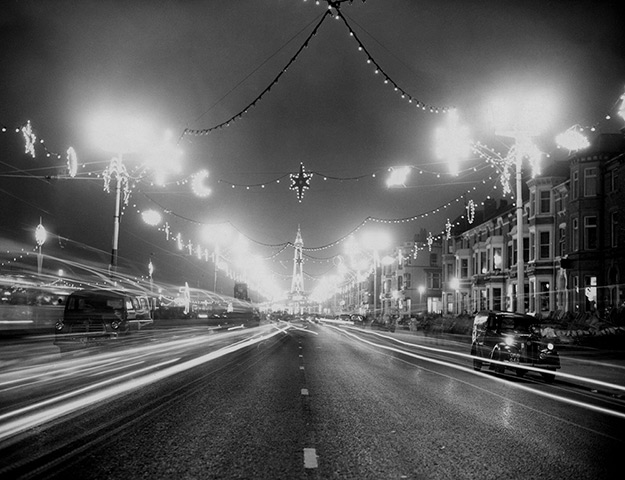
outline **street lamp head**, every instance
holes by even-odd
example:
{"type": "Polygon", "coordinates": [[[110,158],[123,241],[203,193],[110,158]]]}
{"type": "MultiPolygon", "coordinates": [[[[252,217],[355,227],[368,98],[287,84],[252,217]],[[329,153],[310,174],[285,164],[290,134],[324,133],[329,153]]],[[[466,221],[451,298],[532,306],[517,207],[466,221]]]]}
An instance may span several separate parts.
{"type": "Polygon", "coordinates": [[[517,94],[511,93],[497,98],[491,101],[488,106],[488,122],[497,135],[517,138],[521,134],[531,137],[538,136],[551,124],[555,111],[555,104],[554,97],[544,92],[529,93],[525,92],[518,92],[517,94]]]}
{"type": "Polygon", "coordinates": [[[120,115],[109,112],[102,112],[94,117],[89,123],[89,135],[94,144],[105,151],[118,154],[133,153],[143,149],[150,143],[151,139],[149,134],[151,130],[151,125],[143,118],[135,114],[120,115]]]}
{"type": "Polygon", "coordinates": [[[377,230],[375,231],[369,231],[364,234],[362,238],[363,244],[368,250],[377,251],[383,250],[387,248],[390,244],[390,237],[385,231],[377,230]]]}

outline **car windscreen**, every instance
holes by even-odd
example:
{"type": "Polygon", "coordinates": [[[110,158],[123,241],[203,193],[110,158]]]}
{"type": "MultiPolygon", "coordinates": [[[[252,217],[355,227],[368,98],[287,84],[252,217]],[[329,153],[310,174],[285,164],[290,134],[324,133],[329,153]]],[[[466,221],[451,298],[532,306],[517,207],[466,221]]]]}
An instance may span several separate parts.
{"type": "Polygon", "coordinates": [[[532,321],[524,317],[512,316],[502,316],[501,319],[501,325],[500,327],[501,331],[529,332],[532,321]]]}
{"type": "Polygon", "coordinates": [[[68,310],[76,311],[87,310],[119,310],[123,309],[123,299],[118,297],[113,297],[102,295],[91,295],[87,296],[70,296],[67,306],[68,310]]]}

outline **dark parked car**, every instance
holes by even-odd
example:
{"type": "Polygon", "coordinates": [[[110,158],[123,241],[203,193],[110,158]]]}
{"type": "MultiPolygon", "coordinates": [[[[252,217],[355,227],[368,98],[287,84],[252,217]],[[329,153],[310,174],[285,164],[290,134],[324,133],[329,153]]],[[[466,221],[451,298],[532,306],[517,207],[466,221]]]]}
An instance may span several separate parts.
{"type": "Polygon", "coordinates": [[[153,317],[148,297],[120,291],[100,289],[85,289],[74,292],[68,296],[65,306],[63,318],[56,323],[55,330],[55,343],[62,352],[88,346],[101,344],[127,334],[132,330],[139,330],[153,323],[153,317]]]}
{"type": "Polygon", "coordinates": [[[471,355],[475,357],[473,361],[474,369],[479,371],[484,364],[488,364],[489,368],[499,373],[503,373],[507,369],[513,369],[520,378],[527,372],[527,367],[535,367],[544,370],[540,372],[544,379],[549,383],[553,381],[555,377],[554,371],[560,367],[560,359],[553,343],[549,342],[542,338],[539,321],[532,316],[509,312],[483,311],[476,315],[473,323],[471,355]],[[489,360],[494,360],[503,363],[494,363],[489,360]]]}

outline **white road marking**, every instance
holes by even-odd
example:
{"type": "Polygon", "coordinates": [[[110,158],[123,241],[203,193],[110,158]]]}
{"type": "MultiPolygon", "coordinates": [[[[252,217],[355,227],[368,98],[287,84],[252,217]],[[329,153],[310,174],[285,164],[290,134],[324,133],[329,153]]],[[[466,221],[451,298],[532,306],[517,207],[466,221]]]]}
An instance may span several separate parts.
{"type": "Polygon", "coordinates": [[[302,388],[301,391],[301,395],[309,395],[308,389],[304,388],[302,388]]]}
{"type": "Polygon", "coordinates": [[[304,464],[305,468],[317,468],[318,466],[318,462],[316,453],[316,449],[312,448],[304,448],[304,464]]]}

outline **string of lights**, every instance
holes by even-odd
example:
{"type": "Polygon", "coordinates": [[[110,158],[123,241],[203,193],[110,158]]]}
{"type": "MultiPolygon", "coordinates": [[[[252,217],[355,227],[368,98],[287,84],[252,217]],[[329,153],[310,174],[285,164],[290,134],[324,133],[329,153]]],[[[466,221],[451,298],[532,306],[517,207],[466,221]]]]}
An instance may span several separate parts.
{"type": "Polygon", "coordinates": [[[258,102],[275,86],[288,69],[296,60],[303,50],[307,48],[310,41],[317,33],[324,20],[329,16],[330,12],[327,12],[322,15],[321,19],[310,34],[292,57],[268,86],[251,102],[247,106],[227,120],[210,128],[198,129],[193,129],[185,128],[182,133],[181,137],[188,135],[192,135],[197,136],[206,135],[214,131],[228,126],[232,123],[238,120],[248,113],[249,109],[255,107],[258,102]]]}
{"type": "Polygon", "coordinates": [[[358,43],[358,51],[365,52],[367,64],[372,64],[375,68],[374,73],[383,79],[384,84],[390,85],[397,94],[403,99],[408,101],[408,103],[413,104],[420,110],[432,113],[445,113],[455,107],[449,106],[435,106],[418,99],[410,94],[388,75],[384,69],[380,65],[373,57],[364,45],[350,25],[340,9],[337,9],[336,17],[341,19],[349,31],[350,36],[358,43]]]}

